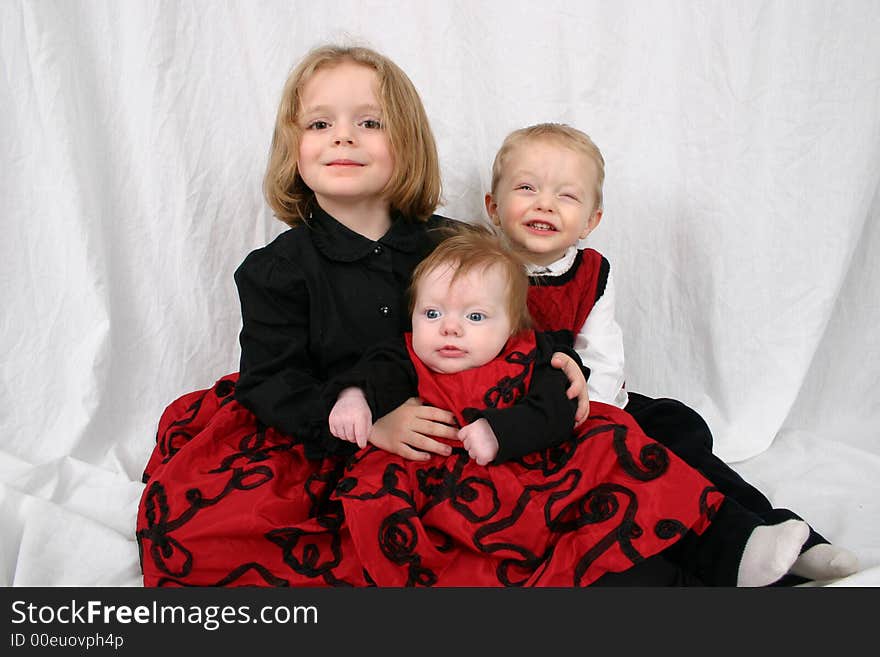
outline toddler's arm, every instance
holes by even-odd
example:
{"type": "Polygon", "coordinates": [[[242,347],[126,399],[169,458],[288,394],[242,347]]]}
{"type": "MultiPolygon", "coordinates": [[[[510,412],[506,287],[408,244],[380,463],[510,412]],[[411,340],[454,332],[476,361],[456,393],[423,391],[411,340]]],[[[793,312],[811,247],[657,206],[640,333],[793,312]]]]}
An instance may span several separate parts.
{"type": "Polygon", "coordinates": [[[589,416],[589,403],[590,397],[586,374],[578,362],[570,354],[563,351],[558,351],[553,354],[551,365],[560,370],[565,374],[569,382],[566,394],[569,399],[577,399],[577,408],[575,416],[575,426],[583,421],[589,416]]]}
{"type": "Polygon", "coordinates": [[[568,399],[566,392],[568,381],[564,374],[550,365],[553,346],[546,334],[536,333],[538,353],[526,395],[508,408],[466,409],[463,414],[470,427],[480,418],[486,420],[498,442],[498,449],[491,462],[500,463],[561,443],[571,437],[577,401],[568,399]]]}
{"type": "Polygon", "coordinates": [[[612,275],[609,271],[604,292],[596,302],[586,320],[575,338],[574,346],[584,365],[590,369],[590,376],[587,384],[590,399],[623,408],[626,404],[627,396],[624,387],[624,351],[622,331],[615,318],[615,295],[612,275]]]}
{"type": "Polygon", "coordinates": [[[348,387],[341,391],[329,415],[329,425],[331,434],[343,440],[356,443],[361,448],[365,447],[372,427],[372,414],[363,391],[357,387],[348,387]]]}

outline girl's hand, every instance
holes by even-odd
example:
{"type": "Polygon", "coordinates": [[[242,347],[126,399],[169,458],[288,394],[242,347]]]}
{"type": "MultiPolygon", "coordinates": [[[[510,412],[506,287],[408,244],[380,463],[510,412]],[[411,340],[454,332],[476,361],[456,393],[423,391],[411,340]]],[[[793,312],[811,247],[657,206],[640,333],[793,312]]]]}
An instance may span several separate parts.
{"type": "Polygon", "coordinates": [[[379,448],[410,460],[429,460],[430,453],[446,456],[451,453],[451,447],[430,437],[432,436],[455,439],[457,435],[457,429],[453,426],[455,419],[453,413],[437,408],[423,405],[419,398],[411,398],[403,404],[374,423],[369,438],[369,442],[379,448]]]}
{"type": "Polygon", "coordinates": [[[550,362],[552,366],[563,371],[570,383],[566,396],[570,399],[578,398],[578,404],[575,417],[575,426],[584,421],[589,416],[589,398],[586,380],[581,369],[578,365],[569,355],[562,352],[554,352],[550,362]]]}
{"type": "Polygon", "coordinates": [[[365,447],[372,427],[372,414],[363,392],[360,388],[354,387],[344,388],[340,393],[329,415],[329,425],[330,433],[340,439],[356,443],[361,448],[365,447]]]}
{"type": "Polygon", "coordinates": [[[458,431],[458,437],[462,442],[469,455],[477,464],[482,466],[491,463],[497,455],[499,448],[498,440],[486,418],[481,418],[458,431]]]}

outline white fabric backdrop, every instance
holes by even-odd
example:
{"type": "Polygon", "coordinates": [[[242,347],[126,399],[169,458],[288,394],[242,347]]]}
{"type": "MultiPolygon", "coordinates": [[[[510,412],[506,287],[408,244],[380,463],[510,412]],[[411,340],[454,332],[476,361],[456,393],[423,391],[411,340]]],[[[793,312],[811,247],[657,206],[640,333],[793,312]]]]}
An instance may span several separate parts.
{"type": "Polygon", "coordinates": [[[0,4],[0,193],[3,368],[0,377],[0,585],[139,584],[137,553],[132,536],[141,473],[152,445],[159,413],[172,399],[237,369],[240,319],[232,273],[245,254],[281,232],[261,197],[260,186],[281,87],[291,67],[309,48],[331,40],[374,46],[402,65],[422,95],[440,148],[447,216],[481,220],[493,152],[511,129],[539,121],[565,121],[590,132],[608,161],[604,220],[589,242],[607,255],[615,271],[630,390],[682,399],[702,413],[715,433],[717,452],[760,485],[777,503],[791,505],[832,539],[858,551],[867,574],[855,583],[880,584],[880,429],[880,347],[876,328],[880,321],[880,5],[873,0],[782,2],[465,2],[82,2],[6,0],[0,4]]]}

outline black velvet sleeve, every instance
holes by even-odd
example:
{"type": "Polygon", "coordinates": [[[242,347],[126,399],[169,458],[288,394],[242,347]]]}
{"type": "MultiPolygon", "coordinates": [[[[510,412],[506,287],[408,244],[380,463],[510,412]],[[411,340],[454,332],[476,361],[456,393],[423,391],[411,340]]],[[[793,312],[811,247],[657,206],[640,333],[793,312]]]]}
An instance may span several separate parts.
{"type": "Polygon", "coordinates": [[[488,421],[499,441],[499,451],[493,463],[499,463],[556,445],[571,437],[578,400],[569,400],[566,395],[568,380],[563,372],[552,367],[549,362],[556,348],[547,335],[538,333],[538,354],[527,394],[513,406],[502,409],[486,409],[465,417],[469,423],[481,416],[488,421]]]}
{"type": "Polygon", "coordinates": [[[417,395],[418,382],[416,372],[409,357],[403,337],[386,341],[368,349],[357,365],[346,372],[333,378],[327,386],[326,394],[331,408],[339,393],[345,388],[354,386],[362,389],[372,412],[374,421],[397,408],[409,398],[417,395]]]}
{"type": "Polygon", "coordinates": [[[558,330],[556,331],[549,331],[543,332],[552,344],[553,352],[557,351],[569,355],[580,367],[586,381],[588,381],[591,373],[591,369],[581,362],[580,357],[573,347],[574,336],[572,332],[568,330],[558,330]]]}
{"type": "Polygon", "coordinates": [[[330,453],[350,451],[352,445],[330,435],[327,420],[330,408],[325,402],[324,388],[326,384],[317,373],[308,353],[310,317],[308,292],[302,272],[290,263],[265,249],[260,249],[250,254],[235,272],[242,314],[240,378],[236,390],[236,399],[255,414],[264,423],[304,441],[307,457],[318,458],[330,453]]]}

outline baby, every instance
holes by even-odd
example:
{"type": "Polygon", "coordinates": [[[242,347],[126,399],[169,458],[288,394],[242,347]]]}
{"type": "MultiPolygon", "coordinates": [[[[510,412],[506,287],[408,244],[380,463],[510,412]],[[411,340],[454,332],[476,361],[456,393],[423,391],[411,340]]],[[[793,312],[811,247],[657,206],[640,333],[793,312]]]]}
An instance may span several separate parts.
{"type": "Polygon", "coordinates": [[[794,519],[772,526],[720,494],[699,473],[645,435],[627,413],[602,402],[591,403],[590,417],[572,432],[575,407],[565,394],[567,378],[548,364],[555,347],[550,335],[530,330],[527,306],[528,280],[522,260],[489,230],[467,227],[444,241],[415,269],[411,291],[412,333],[367,352],[360,364],[331,386],[338,396],[329,418],[330,432],[337,437],[366,446],[372,420],[416,393],[427,403],[453,411],[459,423],[457,451],[422,462],[409,461],[371,447],[357,453],[338,489],[357,549],[371,578],[379,585],[431,584],[484,586],[517,584],[565,586],[590,584],[606,573],[621,571],[677,542],[682,563],[707,584],[761,586],[774,582],[789,570],[808,534],[807,524],[794,519]],[[402,555],[398,549],[399,536],[411,536],[402,555]],[[388,547],[389,534],[396,537],[394,551],[388,547]]]}

